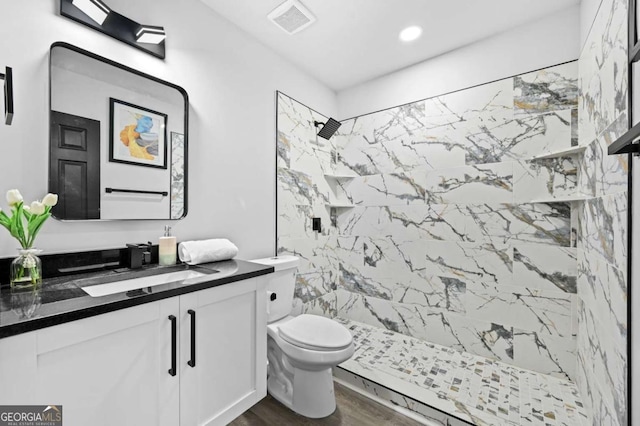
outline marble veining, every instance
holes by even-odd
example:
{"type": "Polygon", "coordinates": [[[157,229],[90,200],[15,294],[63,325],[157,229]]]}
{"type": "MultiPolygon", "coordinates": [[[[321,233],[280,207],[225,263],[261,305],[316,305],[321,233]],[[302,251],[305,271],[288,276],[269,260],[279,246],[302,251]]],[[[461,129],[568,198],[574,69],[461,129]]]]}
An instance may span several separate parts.
{"type": "Polygon", "coordinates": [[[620,0],[602,0],[579,59],[579,103],[578,108],[579,144],[588,147],[579,166],[579,190],[595,197],[582,203],[578,209],[577,232],[578,264],[577,287],[577,355],[576,382],[593,425],[612,425],[619,426],[628,424],[627,411],[627,302],[627,217],[628,205],[627,188],[628,160],[626,155],[607,156],[607,147],[628,129],[628,117],[627,10],[628,2],[620,0]]]}
{"type": "Polygon", "coordinates": [[[570,202],[534,203],[538,199],[548,200],[576,193],[582,171],[575,157],[534,161],[532,157],[571,146],[577,130],[577,64],[573,62],[343,121],[332,141],[317,143],[310,122],[315,112],[291,100],[285,100],[278,119],[283,121],[278,150],[278,252],[301,256],[302,264],[296,288],[294,312],[343,317],[478,355],[565,378],[575,374],[576,285],[576,234],[580,226],[570,202]],[[309,230],[312,218],[320,218],[323,224],[320,234],[309,230]],[[324,177],[324,173],[352,175],[348,178],[324,177]],[[326,202],[352,207],[327,207],[326,202]],[[550,263],[546,254],[556,254],[550,263]]]}
{"type": "Polygon", "coordinates": [[[171,219],[179,219],[183,217],[184,213],[185,174],[184,159],[184,135],[179,133],[171,132],[171,185],[170,183],[171,191],[170,214],[171,219]]]}
{"type": "Polygon", "coordinates": [[[586,41],[579,60],[579,100],[578,104],[579,112],[579,135],[582,143],[587,144],[595,139],[621,115],[627,110],[627,42],[627,2],[618,0],[603,0],[586,41]]]}
{"type": "Polygon", "coordinates": [[[578,65],[575,61],[565,64],[514,77],[514,104],[517,114],[543,113],[549,111],[570,109],[578,106],[578,83],[577,75],[578,65]]]}
{"type": "Polygon", "coordinates": [[[453,350],[447,347],[379,329],[354,321],[338,318],[351,332],[356,343],[356,352],[351,359],[341,364],[340,368],[421,402],[425,406],[439,409],[459,419],[479,425],[586,425],[588,420],[576,386],[569,381],[516,367],[480,356],[453,350]]]}
{"type": "Polygon", "coordinates": [[[554,247],[519,244],[514,249],[514,271],[518,278],[513,284],[530,288],[535,288],[551,290],[557,290],[569,293],[577,293],[577,249],[568,247],[554,247]]]}
{"type": "Polygon", "coordinates": [[[574,195],[577,191],[577,166],[573,158],[568,157],[553,159],[543,159],[532,161],[523,161],[514,163],[514,198],[516,202],[529,202],[534,200],[563,197],[574,195]]]}
{"type": "Polygon", "coordinates": [[[494,202],[511,202],[513,198],[513,163],[497,163],[496,164],[472,166],[429,172],[427,176],[426,189],[426,199],[428,204],[462,203],[479,203],[488,199],[494,202]]]}

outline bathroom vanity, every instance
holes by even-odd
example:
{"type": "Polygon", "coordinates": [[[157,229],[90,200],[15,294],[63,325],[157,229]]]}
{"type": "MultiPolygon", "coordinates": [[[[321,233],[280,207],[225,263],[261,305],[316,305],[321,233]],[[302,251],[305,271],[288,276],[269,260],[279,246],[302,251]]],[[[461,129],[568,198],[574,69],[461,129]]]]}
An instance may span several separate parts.
{"type": "Polygon", "coordinates": [[[0,305],[0,392],[0,404],[62,404],[64,423],[70,425],[166,425],[227,424],[266,395],[266,301],[263,276],[272,272],[273,268],[242,261],[226,261],[203,266],[215,272],[196,279],[158,285],[137,290],[92,298],[75,283],[97,277],[92,275],[53,278],[43,284],[43,303],[35,318],[19,320],[5,302],[0,305]]]}

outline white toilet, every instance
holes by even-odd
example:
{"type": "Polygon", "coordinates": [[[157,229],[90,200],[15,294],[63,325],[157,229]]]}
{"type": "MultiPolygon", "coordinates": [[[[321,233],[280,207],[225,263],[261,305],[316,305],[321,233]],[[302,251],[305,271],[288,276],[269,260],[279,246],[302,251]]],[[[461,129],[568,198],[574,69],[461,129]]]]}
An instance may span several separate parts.
{"type": "Polygon", "coordinates": [[[269,281],[266,286],[268,301],[268,373],[267,390],[273,397],[298,414],[311,418],[321,418],[331,415],[335,410],[336,406],[331,368],[350,358],[354,352],[354,346],[351,334],[344,326],[326,317],[305,314],[295,317],[291,316],[298,258],[294,256],[279,256],[254,260],[252,262],[273,266],[276,272],[267,276],[269,281]]]}

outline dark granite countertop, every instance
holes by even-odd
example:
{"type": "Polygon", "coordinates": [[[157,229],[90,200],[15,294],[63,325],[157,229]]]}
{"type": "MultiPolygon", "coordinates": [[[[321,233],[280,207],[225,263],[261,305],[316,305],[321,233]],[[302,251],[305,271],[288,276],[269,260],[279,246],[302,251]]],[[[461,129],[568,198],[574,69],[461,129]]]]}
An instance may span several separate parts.
{"type": "Polygon", "coordinates": [[[12,309],[10,288],[0,288],[0,338],[7,337],[72,321],[201,290],[267,274],[273,272],[273,267],[262,265],[240,260],[229,260],[221,262],[211,263],[194,266],[180,265],[165,267],[156,266],[140,270],[105,271],[52,278],[43,280],[41,295],[41,305],[32,318],[20,318],[12,309]],[[185,269],[189,269],[204,273],[201,277],[158,285],[151,287],[98,297],[90,297],[81,287],[128,279],[145,277],[185,269]]]}

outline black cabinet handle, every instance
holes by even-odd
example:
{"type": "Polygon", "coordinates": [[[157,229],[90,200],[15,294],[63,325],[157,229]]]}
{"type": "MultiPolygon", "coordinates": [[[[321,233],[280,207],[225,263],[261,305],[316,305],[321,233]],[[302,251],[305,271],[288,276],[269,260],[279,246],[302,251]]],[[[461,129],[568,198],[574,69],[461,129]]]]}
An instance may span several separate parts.
{"type": "Polygon", "coordinates": [[[171,322],[171,367],[167,372],[172,376],[176,376],[177,350],[177,318],[173,315],[169,315],[168,318],[171,322]]]}
{"type": "Polygon", "coordinates": [[[196,365],[196,314],[194,310],[189,309],[187,312],[191,317],[191,359],[187,363],[190,367],[194,368],[196,365]]]}

